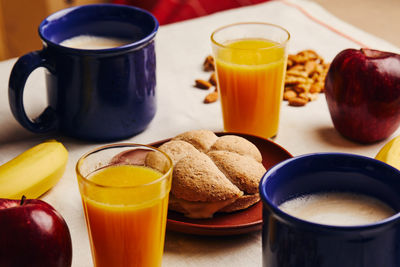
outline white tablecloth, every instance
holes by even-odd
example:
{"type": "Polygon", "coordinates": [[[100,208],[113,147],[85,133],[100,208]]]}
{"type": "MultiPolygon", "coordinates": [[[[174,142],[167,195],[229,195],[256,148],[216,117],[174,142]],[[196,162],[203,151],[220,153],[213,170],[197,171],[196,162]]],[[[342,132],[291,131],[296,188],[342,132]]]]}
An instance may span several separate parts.
{"type": "MultiPolygon", "coordinates": [[[[145,144],[173,136],[187,130],[204,128],[216,131],[223,131],[220,103],[216,103],[205,105],[202,101],[207,92],[193,88],[194,78],[208,78],[209,74],[202,71],[202,63],[206,55],[210,53],[210,33],[218,27],[235,22],[258,21],[274,23],[284,27],[292,34],[288,52],[293,53],[305,49],[314,49],[330,62],[339,51],[348,48],[359,48],[358,44],[351,41],[311,19],[307,14],[368,46],[375,49],[399,52],[398,48],[339,20],[313,2],[302,0],[290,0],[286,1],[274,1],[252,6],[230,10],[205,17],[161,27],[156,38],[158,111],[153,121],[144,132],[125,141],[145,144]],[[299,5],[301,9],[296,8],[292,4],[299,5]]],[[[0,62],[0,163],[4,163],[25,150],[49,138],[55,138],[64,143],[70,153],[66,172],[58,184],[41,198],[56,208],[66,220],[71,232],[73,244],[73,266],[78,267],[92,266],[89,244],[74,167],[78,158],[84,153],[100,144],[76,140],[61,136],[33,134],[22,128],[14,119],[9,108],[7,95],[8,78],[15,59],[0,62]]],[[[323,94],[318,100],[299,108],[287,106],[285,101],[282,106],[280,128],[276,141],[294,155],[316,152],[338,151],[354,153],[373,157],[385,141],[371,145],[359,145],[343,138],[334,130],[323,94]]],[[[260,232],[237,236],[223,237],[196,236],[167,232],[163,266],[169,267],[190,266],[231,266],[261,266],[261,237],[260,232]]],[[[39,70],[33,73],[28,81],[25,94],[25,100],[28,112],[33,117],[41,112],[46,105],[43,72],[39,70]]],[[[399,130],[393,135],[399,135],[399,130]]]]}

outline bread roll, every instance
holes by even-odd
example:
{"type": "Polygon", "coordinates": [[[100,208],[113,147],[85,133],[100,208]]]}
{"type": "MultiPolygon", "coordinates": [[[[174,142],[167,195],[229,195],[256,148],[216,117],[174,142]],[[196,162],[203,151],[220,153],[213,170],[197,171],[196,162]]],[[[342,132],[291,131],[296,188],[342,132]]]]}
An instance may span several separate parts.
{"type": "Polygon", "coordinates": [[[210,202],[238,198],[244,193],[231,183],[206,154],[202,153],[196,153],[187,156],[178,161],[174,167],[171,192],[175,197],[190,201],[210,202]]]}
{"type": "Polygon", "coordinates": [[[221,150],[226,151],[234,152],[238,154],[243,155],[249,156],[253,158],[257,161],[261,163],[262,161],[262,156],[260,152],[257,147],[246,139],[242,137],[233,135],[225,135],[220,137],[215,141],[215,143],[210,147],[210,151],[216,150],[221,151],[221,150]]]}
{"type": "MultiPolygon", "coordinates": [[[[244,138],[233,135],[225,135],[218,138],[213,132],[206,130],[196,130],[183,133],[173,138],[159,147],[159,149],[169,155],[173,162],[174,166],[172,184],[169,203],[169,209],[179,212],[190,218],[211,218],[215,212],[232,212],[247,208],[260,200],[258,189],[260,180],[266,170],[262,164],[261,154],[255,145],[244,138]]],[[[148,153],[145,163],[158,169],[165,164],[156,153],[148,153]]]]}
{"type": "Polygon", "coordinates": [[[250,157],[237,154],[232,152],[226,151],[210,151],[208,154],[219,169],[224,173],[227,178],[241,190],[249,194],[253,194],[258,192],[258,188],[260,180],[266,170],[262,164],[254,159],[250,157]]]}
{"type": "MultiPolygon", "coordinates": [[[[166,142],[158,148],[167,154],[171,159],[174,166],[180,159],[192,154],[200,153],[194,146],[184,141],[179,140],[166,142]]],[[[155,152],[150,152],[147,156],[145,162],[147,166],[160,170],[162,170],[160,166],[164,165],[165,157],[159,153],[155,152]]]]}
{"type": "Polygon", "coordinates": [[[172,139],[173,140],[182,140],[187,142],[191,144],[200,151],[205,153],[209,151],[210,147],[215,143],[218,138],[212,131],[206,130],[192,130],[194,131],[190,131],[180,134],[172,139]]]}

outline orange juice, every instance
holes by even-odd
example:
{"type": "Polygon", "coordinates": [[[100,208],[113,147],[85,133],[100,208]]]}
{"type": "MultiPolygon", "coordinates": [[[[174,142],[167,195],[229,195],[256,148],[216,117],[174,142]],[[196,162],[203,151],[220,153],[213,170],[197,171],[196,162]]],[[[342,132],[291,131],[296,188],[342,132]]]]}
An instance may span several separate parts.
{"type": "Polygon", "coordinates": [[[164,175],[153,169],[141,166],[127,165],[119,165],[117,166],[110,166],[96,171],[87,177],[88,185],[81,190],[84,210],[86,218],[94,263],[95,266],[115,267],[120,266],[128,267],[133,266],[148,267],[161,266],[164,243],[169,189],[162,189],[163,185],[156,181],[164,175]],[[89,182],[95,183],[98,187],[93,189],[89,182]]]}
{"type": "Polygon", "coordinates": [[[225,43],[214,51],[219,92],[220,92],[224,126],[225,131],[245,133],[268,138],[276,136],[278,129],[280,106],[283,93],[284,79],[286,64],[286,55],[284,46],[270,40],[253,38],[249,39],[242,39],[231,41],[225,43]]]}

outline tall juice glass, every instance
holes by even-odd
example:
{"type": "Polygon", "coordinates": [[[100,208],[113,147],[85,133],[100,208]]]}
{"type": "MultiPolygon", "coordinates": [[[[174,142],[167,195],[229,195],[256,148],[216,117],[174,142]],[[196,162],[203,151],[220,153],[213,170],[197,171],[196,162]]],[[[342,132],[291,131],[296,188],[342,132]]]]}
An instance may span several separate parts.
{"type": "Polygon", "coordinates": [[[211,37],[213,53],[216,65],[217,83],[221,101],[224,126],[225,131],[244,133],[269,138],[276,136],[278,129],[280,110],[282,99],[287,57],[287,44],[290,38],[290,34],[280,26],[264,23],[240,23],[226,26],[218,29],[212,33],[211,37]]]}
{"type": "Polygon", "coordinates": [[[121,266],[154,267],[161,266],[164,244],[168,204],[168,197],[171,186],[172,172],[172,162],[167,155],[153,147],[133,144],[115,144],[101,147],[89,152],[80,158],[76,166],[78,180],[89,236],[94,266],[117,267],[121,266]],[[149,153],[156,153],[158,161],[149,165],[146,160],[149,153]]]}

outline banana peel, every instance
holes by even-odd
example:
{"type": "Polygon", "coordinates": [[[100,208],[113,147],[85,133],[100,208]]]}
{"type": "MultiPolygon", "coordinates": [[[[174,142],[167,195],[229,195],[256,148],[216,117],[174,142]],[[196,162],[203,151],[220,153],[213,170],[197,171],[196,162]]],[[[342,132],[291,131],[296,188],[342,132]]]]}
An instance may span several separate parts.
{"type": "Polygon", "coordinates": [[[375,158],[376,159],[384,162],[400,170],[400,136],[397,136],[384,145],[378,153],[375,158]]]}
{"type": "Polygon", "coordinates": [[[49,140],[33,147],[27,150],[13,159],[0,166],[0,198],[19,199],[24,195],[28,198],[37,198],[49,190],[57,183],[64,173],[68,159],[68,152],[62,143],[53,140],[49,140]]]}

